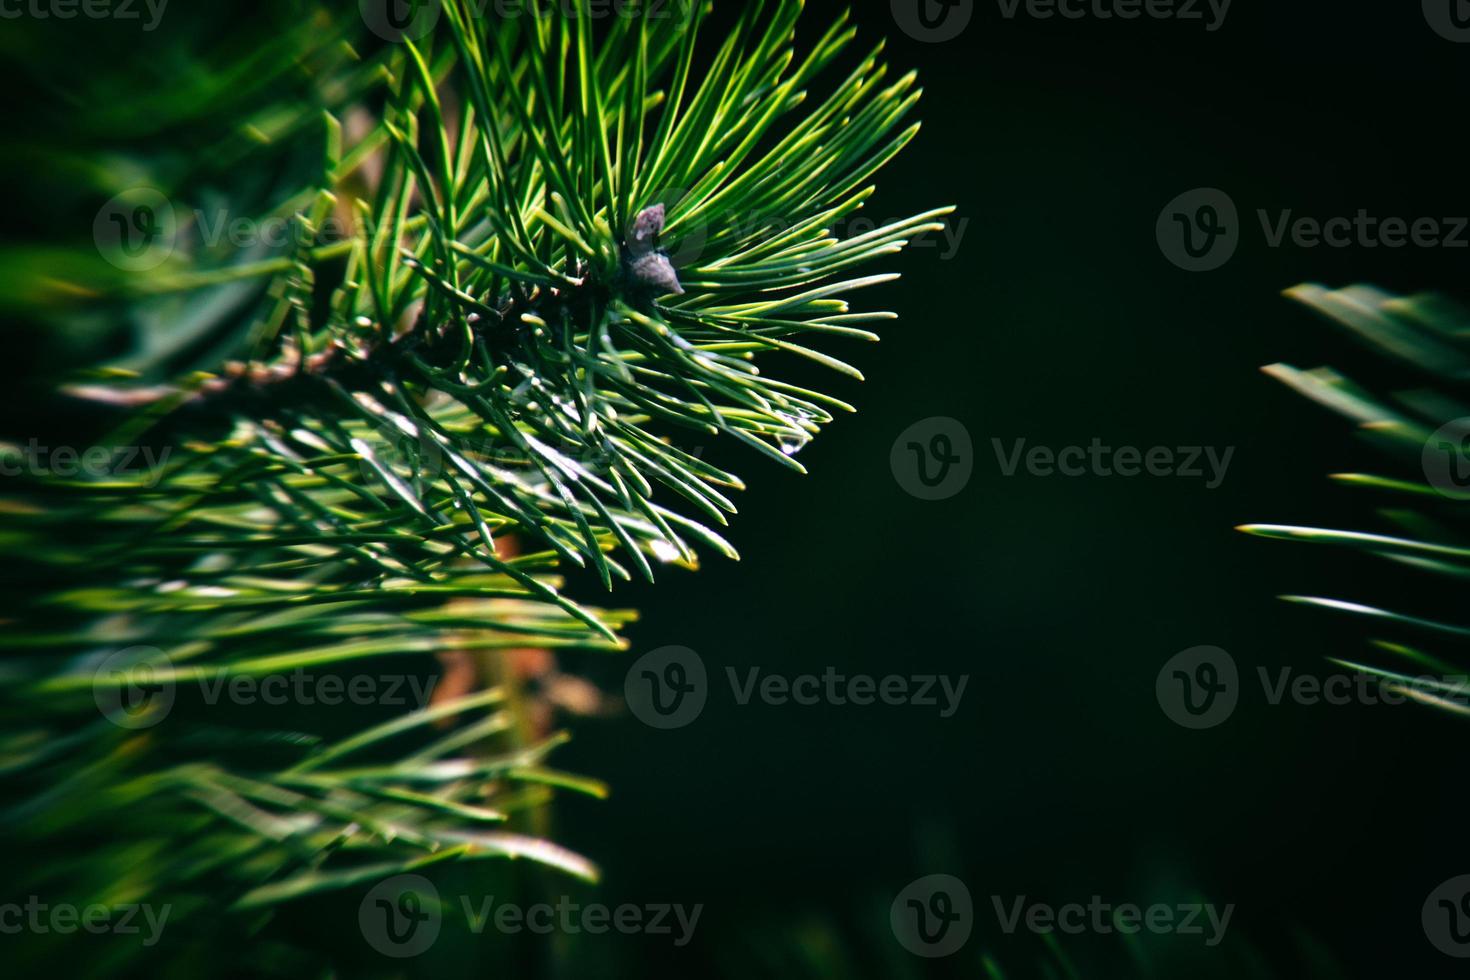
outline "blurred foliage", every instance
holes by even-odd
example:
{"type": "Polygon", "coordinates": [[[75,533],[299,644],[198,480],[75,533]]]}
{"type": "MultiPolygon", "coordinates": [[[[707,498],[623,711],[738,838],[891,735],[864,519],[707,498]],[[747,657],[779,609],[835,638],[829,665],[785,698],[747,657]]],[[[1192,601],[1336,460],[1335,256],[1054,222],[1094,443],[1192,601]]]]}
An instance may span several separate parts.
{"type": "Polygon", "coordinates": [[[1380,395],[1330,367],[1303,371],[1285,364],[1270,365],[1265,372],[1356,424],[1361,435],[1386,458],[1385,469],[1332,474],[1333,481],[1381,500],[1375,525],[1363,530],[1275,524],[1245,525],[1242,530],[1262,537],[1324,544],[1353,550],[1391,563],[1399,580],[1412,579],[1406,594],[1422,604],[1412,608],[1388,608],[1374,598],[1369,582],[1352,596],[1284,596],[1288,601],[1359,617],[1373,634],[1374,657],[1367,664],[1343,657],[1330,658],[1341,666],[1379,678],[1390,692],[1462,714],[1470,713],[1464,645],[1470,626],[1457,619],[1459,588],[1470,573],[1470,541],[1466,541],[1464,501],[1470,497],[1470,401],[1464,388],[1470,377],[1470,312],[1437,293],[1400,297],[1362,284],[1335,291],[1308,283],[1287,293],[1364,343],[1389,374],[1392,391],[1380,395]]]}

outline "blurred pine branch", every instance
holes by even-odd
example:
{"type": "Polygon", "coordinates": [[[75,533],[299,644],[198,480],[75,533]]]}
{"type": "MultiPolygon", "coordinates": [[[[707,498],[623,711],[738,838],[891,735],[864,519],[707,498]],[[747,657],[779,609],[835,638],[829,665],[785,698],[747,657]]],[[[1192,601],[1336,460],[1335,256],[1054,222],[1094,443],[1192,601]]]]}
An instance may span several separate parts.
{"type": "Polygon", "coordinates": [[[1410,585],[1405,594],[1423,599],[1423,607],[1406,608],[1366,590],[1350,596],[1283,596],[1287,601],[1358,617],[1370,632],[1374,654],[1360,663],[1356,657],[1331,657],[1340,667],[1378,677],[1390,692],[1462,714],[1470,714],[1463,643],[1470,630],[1453,601],[1443,609],[1435,606],[1434,591],[1453,591],[1470,572],[1470,541],[1466,537],[1464,501],[1470,497],[1470,403],[1465,387],[1470,378],[1470,312],[1440,294],[1400,297],[1364,284],[1336,290],[1305,283],[1286,293],[1362,342],[1394,379],[1391,391],[1382,395],[1329,367],[1304,370],[1280,363],[1265,367],[1266,373],[1354,423],[1385,460],[1384,469],[1332,474],[1333,481],[1381,500],[1377,525],[1368,530],[1273,524],[1246,524],[1241,530],[1260,537],[1332,545],[1386,560],[1396,569],[1396,580],[1410,585]]]}

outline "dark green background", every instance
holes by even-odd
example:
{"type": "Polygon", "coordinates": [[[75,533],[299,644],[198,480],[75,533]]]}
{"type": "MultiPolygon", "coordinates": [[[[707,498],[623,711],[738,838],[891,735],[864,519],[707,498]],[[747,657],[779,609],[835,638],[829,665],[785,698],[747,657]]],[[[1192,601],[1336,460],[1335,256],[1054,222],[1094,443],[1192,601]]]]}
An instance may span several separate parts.
{"type": "MultiPolygon", "coordinates": [[[[1459,95],[1470,49],[1432,34],[1417,5],[1236,2],[1219,32],[1179,21],[1008,21],[984,2],[961,38],[938,45],[909,41],[878,2],[855,11],[866,35],[888,34],[893,62],[922,69],[924,132],[882,179],[875,218],[953,202],[969,223],[957,257],[939,262],[939,249],[906,253],[884,305],[903,314],[878,347],[852,351],[869,382],[836,386],[861,408],[802,453],[806,479],[751,462],[734,538],[744,558],[639,590],[638,648],[686,644],[717,674],[710,705],[690,728],[660,733],[626,721],[595,726],[562,760],[612,781],[613,799],[563,814],[568,839],[604,860],[607,899],[704,901],[704,919],[689,951],[643,939],[635,954],[684,977],[739,963],[784,923],[798,938],[819,925],[840,936],[859,976],[894,973],[886,903],[916,875],[957,873],[977,900],[977,931],[962,954],[922,968],[937,976],[975,975],[981,948],[1024,977],[1042,950],[1035,939],[1000,935],[987,895],[1027,895],[1041,902],[1174,900],[1191,893],[1238,908],[1218,952],[1155,941],[1165,976],[1252,976],[1256,954],[1277,975],[1436,976],[1463,969],[1427,943],[1418,918],[1429,889],[1468,868],[1458,843],[1460,721],[1412,707],[1267,706],[1254,679],[1257,666],[1325,675],[1324,655],[1363,656],[1360,626],[1273,599],[1292,592],[1387,602],[1422,579],[1337,552],[1251,540],[1231,529],[1243,522],[1370,524],[1374,499],[1329,485],[1324,474],[1380,462],[1347,425],[1258,372],[1263,363],[1332,364],[1371,380],[1374,365],[1340,334],[1278,294],[1297,282],[1370,282],[1401,291],[1459,288],[1465,250],[1268,248],[1253,212],[1414,217],[1465,215],[1459,95]],[[852,673],[970,673],[962,710],[948,721],[920,708],[735,706],[723,682],[724,666],[819,674],[829,663],[852,673]],[[1211,492],[1199,480],[1002,476],[989,440],[1085,445],[1094,435],[1113,445],[1236,447],[1225,484],[1211,492]],[[1227,648],[1250,681],[1236,714],[1220,728],[1194,733],[1170,724],[1154,700],[1155,673],[1172,653],[1206,642],[1227,648]],[[1164,261],[1153,226],[1166,201],[1198,185],[1225,189],[1246,221],[1237,255],[1219,271],[1191,275],[1164,261]],[[961,420],[975,443],[975,475],[961,495],[931,504],[906,495],[889,474],[889,446],[908,424],[938,414],[961,420]]],[[[1063,940],[1084,976],[1134,976],[1115,935],[1063,940]]]]}

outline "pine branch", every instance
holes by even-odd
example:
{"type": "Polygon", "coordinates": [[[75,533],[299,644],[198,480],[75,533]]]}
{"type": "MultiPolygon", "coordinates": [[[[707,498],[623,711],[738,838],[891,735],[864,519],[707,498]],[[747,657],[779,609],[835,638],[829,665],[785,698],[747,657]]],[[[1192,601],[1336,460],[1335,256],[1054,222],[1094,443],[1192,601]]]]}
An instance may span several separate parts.
{"type": "Polygon", "coordinates": [[[802,56],[794,48],[799,2],[748,3],[705,68],[697,35],[708,10],[688,4],[674,26],[642,15],[595,26],[586,0],[574,16],[483,21],[453,0],[432,35],[396,46],[369,70],[383,85],[381,118],[350,142],[336,113],[325,113],[326,147],[313,185],[292,190],[277,210],[297,214],[299,235],[285,253],[197,267],[180,258],[125,280],[118,294],[137,304],[257,282],[244,356],[220,370],[162,386],[118,382],[116,370],[71,386],[73,395],[126,410],[108,445],[149,445],[161,464],[145,475],[88,481],[35,473],[14,479],[0,524],[13,556],[4,584],[32,605],[12,618],[4,773],[20,802],[0,817],[15,838],[51,842],[60,823],[112,844],[88,870],[90,890],[106,894],[143,837],[209,839],[149,860],[148,888],[221,895],[246,911],[443,859],[524,856],[588,878],[593,865],[547,842],[485,828],[544,800],[551,787],[600,794],[599,784],[546,770],[544,756],[560,739],[527,745],[511,723],[506,687],[479,691],[338,740],[215,723],[185,695],[210,685],[299,671],[363,670],[377,658],[524,647],[615,651],[629,612],[588,608],[565,594],[557,569],[593,571],[603,584],[735,549],[720,535],[742,482],[680,442],[723,434],[798,472],[795,455],[846,403],[768,375],[757,354],[791,353],[853,377],[857,370],[808,344],[830,337],[875,339],[865,326],[893,315],[853,311],[849,296],[893,277],[855,271],[941,224],[944,208],[845,239],[833,231],[872,195],[871,175],[913,138],[914,76],[888,81],[876,47],[808,109],[809,90],[856,36],[843,16],[802,56]],[[132,702],[141,686],[178,700],[155,728],[159,700],[132,702]],[[99,703],[122,725],[95,720],[99,703]]]}

